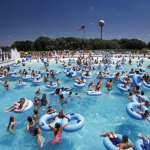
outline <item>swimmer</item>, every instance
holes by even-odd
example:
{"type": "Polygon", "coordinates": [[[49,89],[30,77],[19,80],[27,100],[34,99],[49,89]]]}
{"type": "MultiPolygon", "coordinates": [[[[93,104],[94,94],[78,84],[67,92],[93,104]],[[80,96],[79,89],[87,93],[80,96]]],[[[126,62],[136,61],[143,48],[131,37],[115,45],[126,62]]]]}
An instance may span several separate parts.
{"type": "Polygon", "coordinates": [[[35,96],[39,96],[40,94],[40,89],[38,89],[35,94],[37,95],[35,96]]]}
{"type": "Polygon", "coordinates": [[[47,110],[46,114],[51,114],[55,112],[57,112],[57,110],[53,108],[51,107],[53,106],[49,106],[48,108],[48,112],[47,110]]]}
{"type": "Polygon", "coordinates": [[[35,132],[34,131],[35,126],[36,124],[34,120],[33,120],[31,116],[28,116],[27,118],[28,122],[26,126],[26,130],[30,132],[31,133],[35,132]]]}
{"type": "Polygon", "coordinates": [[[127,149],[131,147],[134,148],[134,144],[129,142],[128,141],[128,136],[127,135],[123,135],[122,138],[123,143],[121,143],[121,142],[118,138],[116,134],[113,132],[107,132],[104,128],[104,132],[105,130],[106,134],[102,135],[100,131],[99,134],[101,137],[109,137],[109,138],[113,145],[115,145],[115,146],[120,148],[117,150],[127,149]]]}
{"type": "Polygon", "coordinates": [[[8,91],[9,89],[9,83],[8,85],[7,80],[4,81],[6,82],[2,85],[5,86],[8,91]]]}
{"type": "Polygon", "coordinates": [[[38,124],[40,113],[39,115],[38,109],[34,109],[34,113],[33,117],[36,123],[37,124],[38,124]]]}
{"type": "Polygon", "coordinates": [[[54,116],[53,117],[54,121],[57,116],[58,116],[62,118],[64,118],[64,117],[68,119],[70,122],[70,118],[64,113],[63,114],[63,110],[60,110],[58,114],[54,116]]]}
{"type": "Polygon", "coordinates": [[[13,104],[13,105],[8,108],[5,108],[4,112],[8,113],[9,112],[13,111],[17,112],[21,112],[19,113],[23,112],[23,111],[28,104],[27,99],[22,98],[17,102],[13,104]],[[7,110],[7,111],[6,112],[6,110],[7,110]]]}
{"type": "Polygon", "coordinates": [[[15,118],[16,117],[12,116],[11,115],[10,120],[8,127],[7,126],[8,131],[13,132],[14,132],[14,128],[17,122],[16,120],[15,122],[15,118]]]}
{"type": "Polygon", "coordinates": [[[57,79],[57,84],[59,85],[63,83],[58,80],[60,79],[57,79]]]}
{"type": "Polygon", "coordinates": [[[131,97],[133,94],[134,93],[130,92],[128,98],[129,99],[131,99],[131,97]]]}
{"type": "Polygon", "coordinates": [[[36,97],[35,96],[33,104],[35,108],[38,108],[39,106],[39,102],[40,102],[38,98],[36,97]]]}
{"type": "Polygon", "coordinates": [[[55,125],[55,128],[52,124],[51,122],[49,125],[54,131],[54,137],[52,139],[53,144],[54,143],[58,143],[58,145],[61,141],[61,138],[64,127],[65,127],[69,124],[68,123],[62,126],[59,125],[61,124],[57,122],[55,125]]]}
{"type": "Polygon", "coordinates": [[[80,94],[79,96],[78,93],[75,93],[75,97],[77,97],[81,98],[80,94]]]}
{"type": "Polygon", "coordinates": [[[39,101],[41,102],[42,110],[44,110],[44,106],[48,107],[49,103],[49,101],[46,97],[46,94],[42,94],[42,97],[39,101]]]}

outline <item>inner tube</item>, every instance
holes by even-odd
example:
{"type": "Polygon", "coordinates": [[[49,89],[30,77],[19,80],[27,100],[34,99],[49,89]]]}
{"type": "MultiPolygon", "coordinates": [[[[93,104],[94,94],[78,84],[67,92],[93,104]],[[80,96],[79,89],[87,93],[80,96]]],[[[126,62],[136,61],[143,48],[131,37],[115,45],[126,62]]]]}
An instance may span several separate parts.
{"type": "Polygon", "coordinates": [[[0,79],[2,79],[6,77],[4,75],[0,77],[0,79]]]}
{"type": "Polygon", "coordinates": [[[143,65],[139,66],[139,64],[137,64],[137,67],[142,68],[143,68],[143,65]]]}
{"type": "Polygon", "coordinates": [[[72,75],[72,77],[68,75],[70,74],[65,75],[69,78],[71,78],[76,76],[76,72],[70,72],[72,75]]]}
{"type": "Polygon", "coordinates": [[[20,76],[20,74],[14,75],[16,74],[12,74],[11,77],[14,78],[19,78],[20,76]]]}
{"type": "Polygon", "coordinates": [[[36,84],[44,82],[43,81],[43,79],[39,79],[41,80],[35,81],[33,80],[32,82],[36,84]]]}
{"type": "Polygon", "coordinates": [[[24,84],[18,83],[16,83],[15,86],[22,87],[22,86],[26,86],[26,82],[22,83],[24,84]]]}
{"type": "Polygon", "coordinates": [[[132,77],[137,74],[134,73],[130,73],[128,74],[131,78],[132,77]]]}
{"type": "Polygon", "coordinates": [[[53,83],[53,86],[52,86],[48,84],[47,83],[46,88],[55,88],[59,85],[57,83],[53,83]]]}
{"type": "Polygon", "coordinates": [[[147,69],[150,69],[150,67],[147,66],[147,69]]]}
{"type": "Polygon", "coordinates": [[[105,67],[111,67],[111,65],[109,64],[104,64],[105,67]]]}
{"type": "Polygon", "coordinates": [[[70,66],[66,66],[68,67],[64,67],[64,69],[70,69],[72,67],[70,66]]]}
{"type": "MultiPolygon", "coordinates": [[[[131,102],[138,102],[137,97],[135,94],[131,96],[131,102]]],[[[140,96],[140,98],[142,102],[147,102],[145,101],[149,99],[144,96],[140,96]]]]}
{"type": "Polygon", "coordinates": [[[115,78],[113,73],[113,75],[109,74],[110,75],[104,78],[105,79],[110,80],[110,79],[114,80],[115,78]]]}
{"type": "Polygon", "coordinates": [[[138,86],[142,86],[143,82],[143,80],[141,76],[139,75],[134,75],[133,78],[133,84],[135,87],[138,86]]]}
{"type": "MultiPolygon", "coordinates": [[[[63,95],[69,95],[70,91],[63,91],[61,92],[63,95]]],[[[55,91],[51,93],[54,93],[54,94],[52,94],[53,97],[59,97],[59,94],[54,93],[55,91]]],[[[51,95],[51,94],[50,95],[51,95]]]]}
{"type": "MultiPolygon", "coordinates": [[[[74,124],[71,124],[67,125],[64,129],[64,131],[69,132],[73,132],[77,131],[83,127],[85,122],[85,121],[82,115],[76,113],[72,113],[72,114],[67,115],[70,119],[71,120],[76,120],[78,121],[74,124]]],[[[67,118],[63,118],[62,121],[62,125],[66,125],[64,124],[68,123],[68,119],[67,118]]]]}
{"type": "Polygon", "coordinates": [[[43,60],[42,62],[45,64],[49,65],[49,63],[43,60]]]}
{"type": "Polygon", "coordinates": [[[0,85],[2,82],[3,81],[0,81],[0,85]]]}
{"type": "Polygon", "coordinates": [[[84,74],[83,72],[82,77],[84,77],[84,79],[90,79],[92,77],[92,73],[89,73],[89,77],[85,76],[85,72],[84,74]]]}
{"type": "Polygon", "coordinates": [[[42,77],[41,76],[40,74],[36,74],[35,77],[31,76],[31,79],[38,78],[38,79],[42,77]]]}
{"type": "Polygon", "coordinates": [[[103,70],[102,73],[105,74],[111,72],[109,70],[107,71],[103,70]]]}
{"type": "MultiPolygon", "coordinates": [[[[22,111],[25,112],[32,108],[33,106],[33,102],[31,100],[27,100],[28,104],[27,108],[26,106],[25,109],[22,111]]],[[[19,110],[21,109],[17,109],[15,110],[19,110]]],[[[17,113],[16,111],[15,113],[17,113]]]]}
{"type": "Polygon", "coordinates": [[[128,84],[127,81],[122,81],[126,78],[128,77],[126,76],[121,76],[119,79],[119,81],[123,84],[128,84]]]}
{"type": "MultiPolygon", "coordinates": [[[[150,149],[148,148],[145,149],[144,146],[145,146],[143,141],[144,140],[141,139],[137,140],[134,144],[135,150],[143,150],[146,149],[144,150],[148,149],[146,150],[150,149]]],[[[149,146],[149,141],[147,141],[147,142],[149,146]]]]}
{"type": "Polygon", "coordinates": [[[144,81],[143,79],[143,85],[148,88],[150,88],[150,84],[146,83],[145,79],[144,81]]]}
{"type": "Polygon", "coordinates": [[[130,87],[126,88],[128,89],[124,88],[124,84],[118,84],[118,89],[123,92],[130,92],[130,87]]]}
{"type": "MultiPolygon", "coordinates": [[[[106,149],[109,150],[118,150],[119,147],[115,146],[110,140],[109,137],[105,137],[103,141],[103,143],[106,149]]],[[[122,135],[120,134],[116,134],[116,135],[120,141],[120,143],[123,143],[122,139],[122,135]]],[[[133,148],[129,148],[126,150],[133,150],[133,148]]],[[[129,139],[128,141],[132,143],[129,139]]]]}
{"type": "Polygon", "coordinates": [[[25,76],[27,77],[23,76],[22,79],[25,80],[30,79],[32,77],[29,75],[25,76]]]}
{"type": "Polygon", "coordinates": [[[12,66],[14,67],[19,67],[21,65],[16,64],[14,65],[12,66]]]}
{"type": "MultiPolygon", "coordinates": [[[[77,80],[73,80],[77,83],[80,81],[77,80]]],[[[84,79],[84,84],[86,81],[86,79],[84,79]]]]}
{"type": "MultiPolygon", "coordinates": [[[[47,131],[53,131],[53,129],[49,127],[49,124],[47,124],[47,120],[54,118],[52,117],[58,114],[57,113],[54,113],[50,114],[46,114],[41,117],[39,121],[39,127],[42,122],[43,125],[41,127],[42,130],[47,131]]],[[[56,121],[60,123],[61,126],[61,122],[59,118],[57,117],[56,116],[54,123],[53,121],[52,125],[55,126],[56,121]]]]}
{"type": "Polygon", "coordinates": [[[8,73],[10,75],[15,73],[16,72],[12,71],[8,73]]]}
{"type": "Polygon", "coordinates": [[[119,69],[118,67],[115,67],[116,70],[120,70],[124,68],[123,67],[122,65],[119,65],[119,69]]]}
{"type": "Polygon", "coordinates": [[[139,60],[139,62],[143,63],[145,60],[139,60]]]}
{"type": "Polygon", "coordinates": [[[76,83],[74,83],[74,86],[78,88],[83,88],[85,85],[85,83],[80,84],[76,83]]]}
{"type": "MultiPolygon", "coordinates": [[[[67,125],[64,129],[64,131],[69,132],[73,132],[77,131],[83,127],[85,122],[83,117],[79,114],[74,113],[72,114],[67,115],[70,119],[71,120],[77,120],[77,123],[69,125],[67,125]]],[[[39,121],[39,127],[42,122],[43,125],[41,127],[42,130],[47,131],[53,131],[53,129],[49,127],[48,123],[47,125],[47,120],[51,119],[58,113],[54,113],[50,114],[46,114],[41,117],[39,121]]],[[[58,116],[59,117],[56,117],[54,122],[52,124],[54,127],[57,122],[60,123],[61,126],[66,125],[64,124],[68,123],[68,119],[66,118],[62,118],[58,116]]]]}
{"type": "MultiPolygon", "coordinates": [[[[134,119],[141,120],[146,119],[143,117],[138,113],[134,111],[134,107],[135,108],[141,109],[140,106],[141,108],[141,104],[139,103],[133,102],[131,102],[127,104],[126,109],[127,112],[130,117],[134,119]]],[[[148,110],[146,106],[142,106],[143,112],[145,112],[145,110],[148,110]]]]}
{"type": "MultiPolygon", "coordinates": [[[[92,96],[98,96],[102,94],[102,92],[100,90],[99,92],[87,93],[87,95],[92,96]]],[[[89,91],[88,90],[88,92],[89,92],[89,91]]]]}

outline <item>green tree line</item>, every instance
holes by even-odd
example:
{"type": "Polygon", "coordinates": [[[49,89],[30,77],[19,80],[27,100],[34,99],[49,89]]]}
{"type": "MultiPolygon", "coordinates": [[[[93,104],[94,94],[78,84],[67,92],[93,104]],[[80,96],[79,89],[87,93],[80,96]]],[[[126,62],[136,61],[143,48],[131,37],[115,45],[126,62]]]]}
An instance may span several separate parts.
{"type": "MultiPolygon", "coordinates": [[[[17,48],[17,50],[22,51],[33,51],[31,50],[39,51],[58,50],[68,49],[73,50],[87,49],[87,50],[106,49],[136,49],[140,50],[143,48],[149,48],[150,50],[150,41],[147,45],[144,41],[136,39],[125,39],[123,38],[119,40],[117,39],[106,40],[102,40],[98,38],[93,39],[89,39],[70,37],[62,37],[54,39],[49,39],[51,38],[47,37],[42,36],[38,38],[33,42],[28,40],[24,41],[15,41],[11,46],[11,48],[17,48]]],[[[0,48],[3,50],[7,48],[4,47],[0,48]]],[[[10,47],[6,47],[8,48],[10,47]]]]}

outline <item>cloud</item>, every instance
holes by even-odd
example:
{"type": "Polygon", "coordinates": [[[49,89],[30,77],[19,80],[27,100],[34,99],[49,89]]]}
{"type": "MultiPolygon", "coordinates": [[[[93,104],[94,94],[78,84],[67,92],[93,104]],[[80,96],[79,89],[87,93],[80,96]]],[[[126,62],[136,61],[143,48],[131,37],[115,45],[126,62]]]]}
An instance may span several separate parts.
{"type": "Polygon", "coordinates": [[[110,36],[110,38],[114,37],[115,36],[110,36]]]}
{"type": "Polygon", "coordinates": [[[94,23],[89,23],[92,24],[94,23]]]}
{"type": "Polygon", "coordinates": [[[61,31],[59,34],[63,34],[61,31]]]}
{"type": "Polygon", "coordinates": [[[106,33],[101,33],[104,34],[106,33]]]}
{"type": "Polygon", "coordinates": [[[8,38],[12,36],[8,35],[7,38],[8,36],[8,38]]]}
{"type": "Polygon", "coordinates": [[[150,34],[147,35],[150,36],[150,34]]]}
{"type": "Polygon", "coordinates": [[[92,10],[95,8],[91,7],[91,11],[92,10]]]}
{"type": "Polygon", "coordinates": [[[121,38],[123,36],[118,36],[121,38]]]}
{"type": "Polygon", "coordinates": [[[15,34],[12,34],[13,37],[15,34]]]}
{"type": "Polygon", "coordinates": [[[45,36],[47,35],[42,35],[45,36]]]}
{"type": "Polygon", "coordinates": [[[53,36],[55,35],[50,35],[53,36]]]}

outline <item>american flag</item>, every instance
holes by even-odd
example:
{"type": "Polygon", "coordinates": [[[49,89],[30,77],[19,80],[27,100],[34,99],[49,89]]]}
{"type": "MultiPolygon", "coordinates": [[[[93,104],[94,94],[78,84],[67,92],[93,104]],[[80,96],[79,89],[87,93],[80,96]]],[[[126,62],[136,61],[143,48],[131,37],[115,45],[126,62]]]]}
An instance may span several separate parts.
{"type": "Polygon", "coordinates": [[[85,26],[82,26],[78,28],[78,31],[86,29],[85,28],[85,26]]]}

